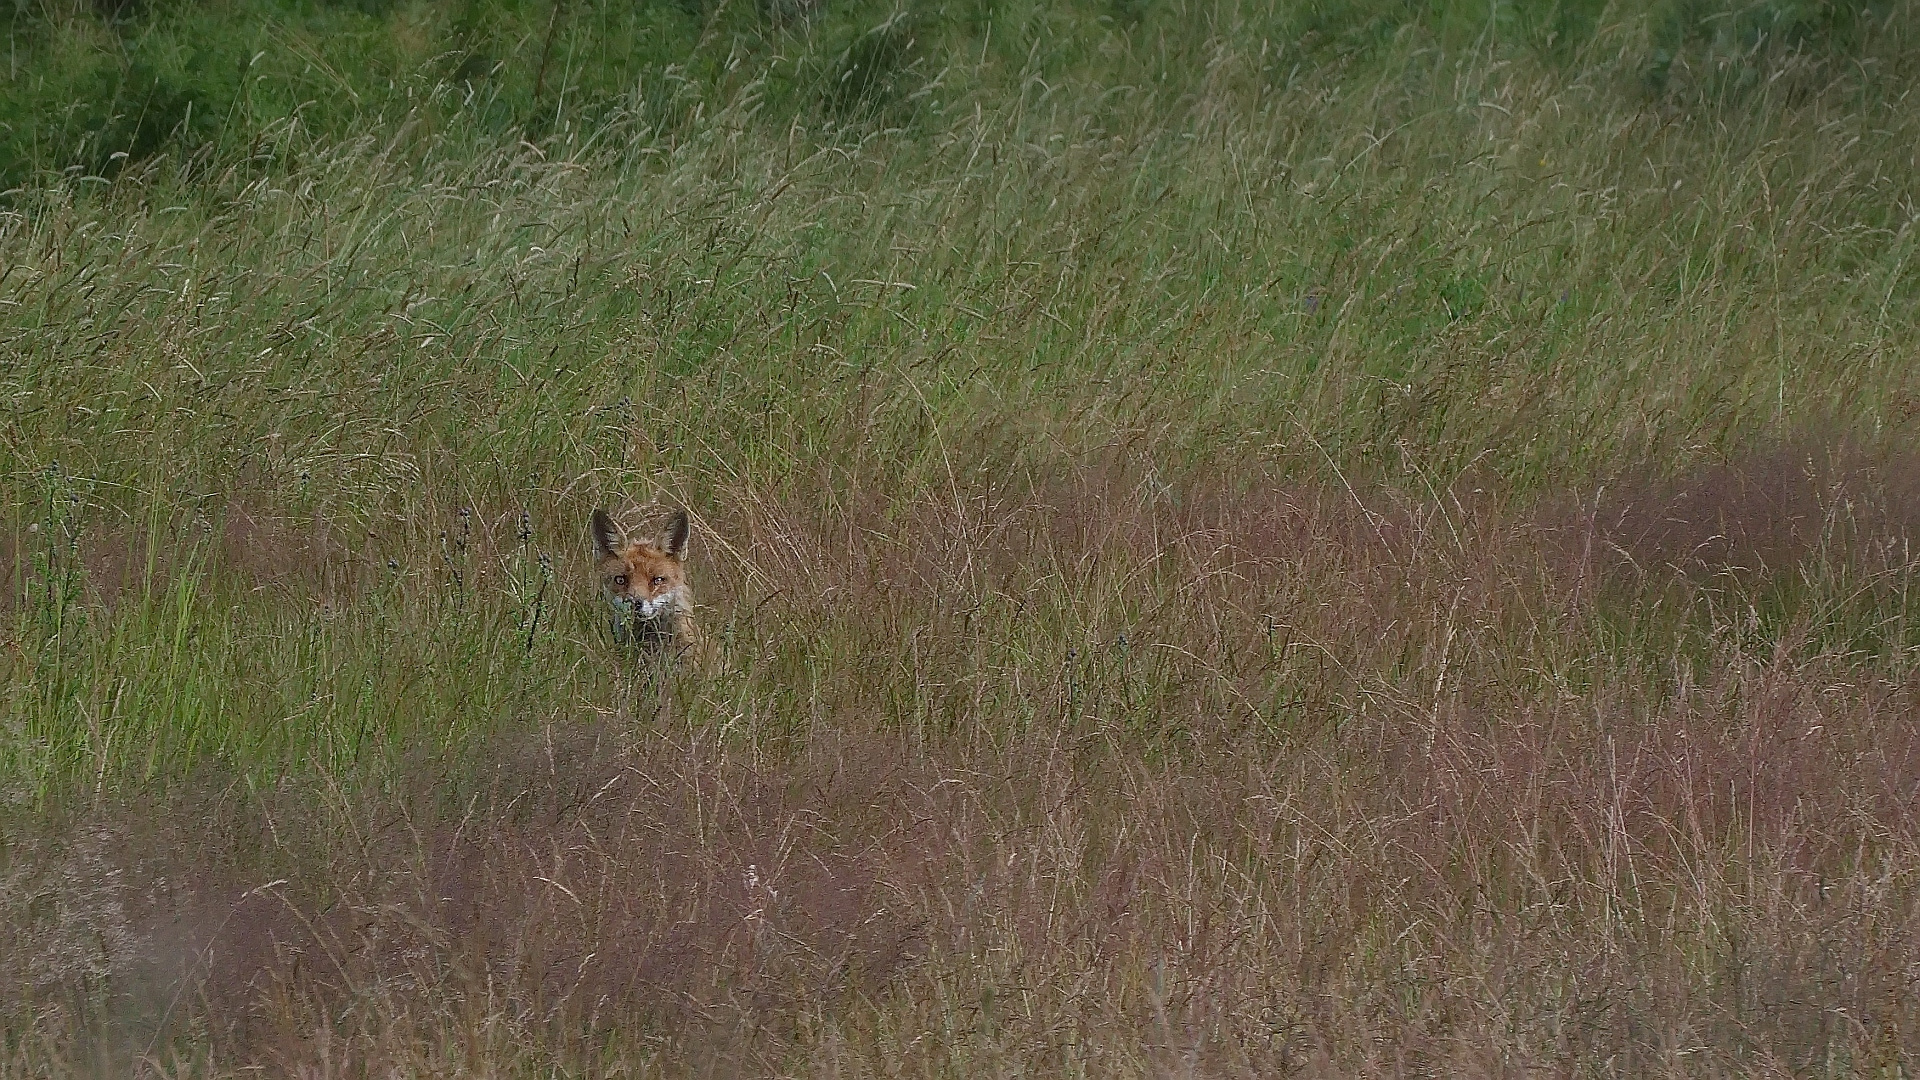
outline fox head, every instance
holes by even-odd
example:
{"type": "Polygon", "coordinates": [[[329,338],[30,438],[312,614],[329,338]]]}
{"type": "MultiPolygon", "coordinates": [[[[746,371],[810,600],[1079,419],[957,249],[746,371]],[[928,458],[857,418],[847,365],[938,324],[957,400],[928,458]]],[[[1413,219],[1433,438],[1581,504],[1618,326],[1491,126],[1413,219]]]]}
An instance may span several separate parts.
{"type": "Polygon", "coordinates": [[[620,624],[653,622],[688,613],[693,605],[686,577],[686,555],[690,532],[689,518],[684,510],[675,513],[660,536],[653,540],[630,540],[602,509],[592,513],[591,528],[594,549],[606,596],[613,605],[620,624]]]}

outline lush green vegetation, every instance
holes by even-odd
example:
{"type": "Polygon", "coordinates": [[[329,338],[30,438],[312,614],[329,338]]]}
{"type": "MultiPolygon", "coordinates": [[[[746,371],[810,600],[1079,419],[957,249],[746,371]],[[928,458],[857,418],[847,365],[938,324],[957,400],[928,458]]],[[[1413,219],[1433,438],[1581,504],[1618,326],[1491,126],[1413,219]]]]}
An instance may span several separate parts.
{"type": "Polygon", "coordinates": [[[1397,63],[1411,50],[1497,51],[1565,75],[1605,58],[1648,94],[1716,102],[1755,95],[1793,59],[1812,58],[1816,81],[1869,51],[1869,40],[1897,22],[1887,0],[1858,5],[1780,0],[1744,4],[1675,0],[1619,9],[1591,0],[1544,3],[1414,3],[1392,0],[1194,8],[1119,0],[1106,4],[997,4],[988,0],[909,6],[788,0],[551,4],[513,0],[195,3],[188,0],[11,0],[8,74],[0,86],[0,183],[42,184],[51,176],[109,176],[163,153],[204,168],[275,160],[307,136],[336,141],[372,131],[452,129],[481,140],[574,133],[692,131],[706,112],[751,88],[762,123],[897,120],[934,132],[947,105],[1014,90],[1026,77],[1103,88],[1130,85],[1179,94],[1205,72],[1209,35],[1232,34],[1236,45],[1261,42],[1263,55],[1242,76],[1280,87],[1303,73],[1397,63]]]}
{"type": "Polygon", "coordinates": [[[0,544],[9,592],[0,709],[0,1072],[307,1070],[854,1073],[1273,1074],[1274,1070],[1899,1075],[1913,1071],[1915,689],[1914,525],[1920,36],[1910,3],[1105,3],[223,3],[15,4],[0,95],[0,544]],[[689,506],[714,667],[646,686],[604,637],[586,561],[586,515],[596,506],[689,506]]]}

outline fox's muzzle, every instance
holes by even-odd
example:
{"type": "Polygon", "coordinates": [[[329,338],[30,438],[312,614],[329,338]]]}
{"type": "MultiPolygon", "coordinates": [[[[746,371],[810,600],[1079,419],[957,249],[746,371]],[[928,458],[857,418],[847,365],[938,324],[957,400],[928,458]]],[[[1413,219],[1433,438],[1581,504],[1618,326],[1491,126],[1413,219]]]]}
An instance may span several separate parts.
{"type": "Polygon", "coordinates": [[[675,598],[671,594],[660,597],[644,599],[636,599],[625,597],[610,597],[616,613],[621,616],[637,620],[650,620],[668,613],[675,607],[675,598]]]}
{"type": "Polygon", "coordinates": [[[613,610],[616,635],[631,633],[646,636],[651,628],[657,632],[659,628],[648,625],[664,621],[673,614],[677,606],[677,596],[671,593],[656,598],[638,599],[608,593],[607,599],[613,610]]]}

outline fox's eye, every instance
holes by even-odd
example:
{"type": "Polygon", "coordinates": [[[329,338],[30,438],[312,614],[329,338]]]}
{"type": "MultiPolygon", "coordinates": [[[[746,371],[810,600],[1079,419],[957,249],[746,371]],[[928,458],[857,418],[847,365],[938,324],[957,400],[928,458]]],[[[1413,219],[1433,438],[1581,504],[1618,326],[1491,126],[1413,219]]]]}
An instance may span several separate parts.
{"type": "Polygon", "coordinates": [[[615,588],[623,588],[628,584],[628,579],[625,574],[613,576],[612,583],[615,588]]]}
{"type": "Polygon", "coordinates": [[[651,585],[655,587],[661,586],[667,583],[667,578],[663,576],[656,576],[651,579],[651,585]]]}

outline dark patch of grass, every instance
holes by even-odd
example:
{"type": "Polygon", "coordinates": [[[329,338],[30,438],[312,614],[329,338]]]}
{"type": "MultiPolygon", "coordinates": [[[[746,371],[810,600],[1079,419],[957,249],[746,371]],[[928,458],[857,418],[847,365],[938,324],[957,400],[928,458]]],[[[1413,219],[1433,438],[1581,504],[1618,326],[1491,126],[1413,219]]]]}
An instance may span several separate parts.
{"type": "Polygon", "coordinates": [[[1728,4],[1725,0],[1673,0],[1653,12],[1653,53],[1645,68],[1645,82],[1656,93],[1710,107],[1749,98],[1778,83],[1790,95],[1804,96],[1835,76],[1837,69],[1859,61],[1874,35],[1895,32],[1901,18],[1897,5],[1885,2],[1837,3],[1826,0],[1761,0],[1728,4]]]}
{"type": "Polygon", "coordinates": [[[915,67],[915,41],[912,19],[904,9],[871,29],[857,35],[833,65],[824,96],[829,108],[835,113],[851,116],[874,111],[901,95],[915,67]]]}

